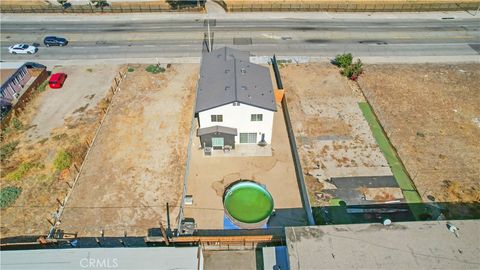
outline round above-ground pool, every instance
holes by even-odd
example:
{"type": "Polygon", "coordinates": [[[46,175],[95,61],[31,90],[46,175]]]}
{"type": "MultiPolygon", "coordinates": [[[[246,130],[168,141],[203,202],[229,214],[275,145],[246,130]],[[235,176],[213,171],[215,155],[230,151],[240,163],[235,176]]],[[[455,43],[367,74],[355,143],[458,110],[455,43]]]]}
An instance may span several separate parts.
{"type": "Polygon", "coordinates": [[[247,181],[243,180],[232,184],[225,191],[223,199],[225,212],[228,218],[236,225],[241,228],[249,229],[254,228],[260,228],[266,224],[274,208],[274,202],[272,197],[265,187],[252,181],[247,181]]]}

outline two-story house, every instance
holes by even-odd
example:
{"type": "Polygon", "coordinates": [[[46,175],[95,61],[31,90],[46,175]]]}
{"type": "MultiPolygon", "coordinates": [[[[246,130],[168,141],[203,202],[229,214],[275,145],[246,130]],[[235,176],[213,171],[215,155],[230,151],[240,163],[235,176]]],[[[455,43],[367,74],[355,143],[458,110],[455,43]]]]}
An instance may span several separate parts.
{"type": "Polygon", "coordinates": [[[197,91],[195,112],[198,118],[199,124],[198,134],[202,147],[212,147],[217,150],[226,147],[234,149],[236,144],[270,144],[272,139],[272,132],[274,112],[277,110],[275,100],[270,72],[268,68],[249,62],[249,53],[225,47],[203,53],[197,91]]]}

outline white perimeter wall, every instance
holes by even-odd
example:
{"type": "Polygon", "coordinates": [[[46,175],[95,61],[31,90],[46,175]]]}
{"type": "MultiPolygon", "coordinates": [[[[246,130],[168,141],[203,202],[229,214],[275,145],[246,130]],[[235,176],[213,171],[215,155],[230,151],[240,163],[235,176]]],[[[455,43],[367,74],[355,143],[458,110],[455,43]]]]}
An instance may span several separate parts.
{"type": "Polygon", "coordinates": [[[226,105],[215,108],[205,111],[199,113],[200,128],[203,128],[218,125],[237,129],[238,134],[235,138],[235,143],[239,143],[240,137],[240,133],[257,133],[257,140],[261,141],[261,134],[264,133],[266,142],[271,145],[273,121],[274,112],[245,104],[240,104],[239,106],[235,106],[231,103],[226,105]],[[263,121],[251,121],[251,114],[263,114],[263,121]],[[211,122],[211,115],[223,115],[223,122],[211,122]]]}

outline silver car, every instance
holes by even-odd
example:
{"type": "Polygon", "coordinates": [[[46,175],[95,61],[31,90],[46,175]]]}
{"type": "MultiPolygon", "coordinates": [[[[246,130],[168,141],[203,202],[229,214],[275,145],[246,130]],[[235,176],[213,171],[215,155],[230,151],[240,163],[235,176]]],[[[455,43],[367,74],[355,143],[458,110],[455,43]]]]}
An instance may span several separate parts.
{"type": "Polygon", "coordinates": [[[37,52],[38,50],[38,48],[34,46],[26,44],[16,44],[12,46],[8,47],[9,53],[16,54],[33,54],[37,52]]]}

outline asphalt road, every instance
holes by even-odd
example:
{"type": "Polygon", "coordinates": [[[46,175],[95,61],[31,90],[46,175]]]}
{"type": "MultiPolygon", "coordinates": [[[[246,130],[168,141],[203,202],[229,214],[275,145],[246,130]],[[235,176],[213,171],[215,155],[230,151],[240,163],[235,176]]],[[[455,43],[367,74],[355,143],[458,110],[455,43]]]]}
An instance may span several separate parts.
{"type": "MultiPolygon", "coordinates": [[[[445,19],[384,19],[366,20],[361,18],[345,19],[302,19],[288,18],[241,20],[224,18],[212,21],[210,29],[214,34],[214,47],[226,45],[249,51],[254,55],[262,56],[275,54],[286,56],[323,56],[330,57],[342,52],[351,52],[357,56],[398,57],[427,56],[468,56],[477,57],[480,53],[480,22],[479,18],[445,19]]],[[[193,57],[200,56],[203,36],[207,29],[204,19],[183,19],[179,15],[179,19],[170,20],[100,21],[83,20],[79,21],[34,22],[24,21],[2,21],[0,37],[2,61],[45,60],[119,59],[167,57],[193,57]],[[70,42],[69,46],[47,48],[42,45],[36,55],[9,55],[7,47],[16,43],[41,43],[45,35],[59,35],[67,38],[70,42]]]]}

